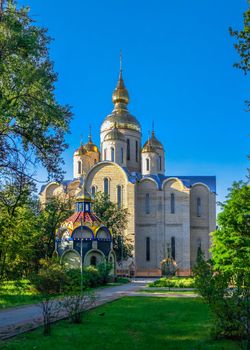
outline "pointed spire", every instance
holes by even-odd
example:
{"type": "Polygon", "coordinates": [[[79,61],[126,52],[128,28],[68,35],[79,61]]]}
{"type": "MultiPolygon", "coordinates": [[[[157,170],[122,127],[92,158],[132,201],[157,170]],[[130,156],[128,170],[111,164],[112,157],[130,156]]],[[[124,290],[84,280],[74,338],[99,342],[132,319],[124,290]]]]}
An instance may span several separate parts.
{"type": "Polygon", "coordinates": [[[80,146],[84,145],[83,144],[83,135],[81,133],[80,138],[80,146]]]}
{"type": "Polygon", "coordinates": [[[154,119],[152,122],[152,137],[156,136],[155,135],[154,126],[154,119]]]}
{"type": "Polygon", "coordinates": [[[120,48],[120,66],[119,75],[119,79],[122,79],[122,51],[120,48]]]}
{"type": "Polygon", "coordinates": [[[88,138],[88,142],[91,142],[92,144],[92,136],[91,123],[89,126],[89,133],[88,138]]]}

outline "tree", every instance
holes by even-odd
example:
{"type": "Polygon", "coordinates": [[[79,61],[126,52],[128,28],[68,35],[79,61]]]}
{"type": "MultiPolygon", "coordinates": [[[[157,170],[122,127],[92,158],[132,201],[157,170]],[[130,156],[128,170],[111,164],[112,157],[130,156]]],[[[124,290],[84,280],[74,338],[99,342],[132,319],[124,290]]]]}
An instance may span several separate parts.
{"type": "Polygon", "coordinates": [[[223,211],[218,216],[218,220],[219,228],[212,234],[212,250],[211,250],[216,270],[221,271],[228,272],[232,275],[242,276],[243,280],[248,277],[249,271],[249,266],[245,263],[250,261],[250,187],[247,183],[241,182],[235,182],[230,190],[225,203],[221,205],[223,211]]]}
{"type": "Polygon", "coordinates": [[[234,64],[235,67],[243,70],[243,71],[246,75],[250,69],[250,9],[249,9],[243,14],[244,18],[244,26],[242,30],[241,31],[230,29],[230,34],[234,37],[236,38],[237,42],[234,46],[238,53],[240,57],[240,62],[234,64]]]}
{"type": "Polygon", "coordinates": [[[216,334],[220,336],[233,337],[239,338],[250,344],[249,336],[250,332],[249,316],[250,314],[250,273],[249,269],[250,255],[250,187],[248,183],[239,182],[233,184],[230,190],[226,201],[222,206],[223,211],[218,216],[219,228],[212,235],[212,260],[206,262],[201,254],[198,258],[198,262],[193,272],[194,272],[196,283],[196,287],[200,293],[209,304],[215,316],[216,334]]]}
{"type": "Polygon", "coordinates": [[[40,262],[41,267],[37,274],[33,274],[31,277],[31,281],[35,286],[42,296],[41,307],[42,305],[44,324],[44,335],[50,335],[51,331],[51,322],[59,316],[62,311],[62,305],[60,301],[55,299],[55,296],[62,292],[64,287],[67,282],[67,276],[64,268],[62,264],[60,264],[59,260],[55,258],[51,259],[41,259],[40,262]]]}
{"type": "Polygon", "coordinates": [[[40,258],[47,256],[51,257],[55,246],[55,242],[56,230],[60,227],[61,223],[73,213],[72,206],[72,201],[71,197],[65,196],[54,197],[48,201],[45,205],[40,207],[40,211],[37,223],[37,229],[40,231],[41,235],[40,234],[41,239],[37,243],[37,248],[40,254],[40,258]]]}
{"type": "Polygon", "coordinates": [[[34,184],[29,178],[22,173],[15,176],[5,177],[5,185],[0,185],[0,279],[6,276],[13,277],[21,277],[24,271],[28,271],[30,267],[30,262],[34,256],[34,246],[39,234],[35,228],[37,215],[36,208],[37,208],[36,201],[31,194],[34,189],[34,184]]]}
{"type": "Polygon", "coordinates": [[[68,106],[62,106],[56,101],[54,90],[57,77],[53,70],[53,64],[49,58],[48,46],[51,40],[47,35],[47,30],[35,25],[30,17],[28,8],[17,9],[15,1],[11,0],[1,1],[0,6],[0,173],[10,168],[17,173],[23,172],[17,165],[16,158],[22,159],[24,154],[28,151],[32,153],[32,160],[29,165],[37,167],[38,161],[46,168],[50,177],[61,178],[62,174],[60,166],[62,162],[61,154],[66,147],[64,140],[64,135],[68,130],[71,113],[68,106]]]}
{"type": "Polygon", "coordinates": [[[122,257],[125,259],[131,256],[132,246],[129,242],[126,241],[126,237],[124,236],[124,232],[127,227],[128,220],[129,214],[127,208],[119,208],[117,205],[110,201],[109,196],[103,193],[97,192],[95,196],[93,207],[93,211],[100,217],[104,225],[105,225],[112,231],[113,243],[114,250],[118,261],[122,261],[122,257]]]}
{"type": "MultiPolygon", "coordinates": [[[[250,68],[250,9],[249,9],[243,14],[244,20],[244,26],[242,30],[234,30],[230,27],[230,33],[237,41],[234,45],[234,46],[240,57],[240,61],[239,62],[234,64],[234,67],[241,69],[244,73],[245,75],[249,72],[250,68]]],[[[250,101],[245,101],[248,107],[248,111],[250,108],[250,101]]]]}

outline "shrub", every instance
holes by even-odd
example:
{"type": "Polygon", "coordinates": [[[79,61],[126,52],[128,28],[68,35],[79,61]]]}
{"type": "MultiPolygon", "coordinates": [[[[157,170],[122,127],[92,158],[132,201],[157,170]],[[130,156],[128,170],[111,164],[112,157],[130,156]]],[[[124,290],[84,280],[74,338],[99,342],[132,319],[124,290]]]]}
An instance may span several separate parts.
{"type": "Polygon", "coordinates": [[[149,284],[149,287],[157,287],[176,288],[193,288],[195,287],[194,283],[194,279],[190,277],[186,278],[182,277],[178,277],[166,278],[164,277],[149,284]]]}

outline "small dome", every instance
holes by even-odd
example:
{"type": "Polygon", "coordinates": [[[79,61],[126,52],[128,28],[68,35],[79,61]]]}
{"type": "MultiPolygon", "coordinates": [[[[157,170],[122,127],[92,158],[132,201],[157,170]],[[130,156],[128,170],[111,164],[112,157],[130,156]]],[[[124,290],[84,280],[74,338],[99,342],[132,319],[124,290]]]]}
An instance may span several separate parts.
{"type": "Polygon", "coordinates": [[[164,150],[162,143],[155,137],[155,134],[153,130],[151,136],[148,140],[144,145],[142,149],[142,151],[143,153],[148,152],[156,152],[157,154],[157,150],[164,150]]]}
{"type": "Polygon", "coordinates": [[[122,72],[120,71],[119,79],[116,87],[112,95],[112,100],[113,104],[119,103],[123,103],[127,105],[129,102],[129,95],[124,83],[122,76],[122,72]]]}
{"type": "Polygon", "coordinates": [[[153,145],[157,148],[163,150],[164,150],[164,148],[162,144],[155,136],[155,134],[153,130],[152,132],[151,141],[152,145],[153,145]]]}
{"type": "Polygon", "coordinates": [[[92,141],[91,133],[88,138],[89,138],[88,143],[87,143],[84,145],[82,145],[82,142],[79,148],[75,151],[74,155],[78,156],[80,155],[84,155],[88,153],[88,152],[92,152],[99,153],[99,149],[98,148],[92,141]]]}
{"type": "Polygon", "coordinates": [[[87,145],[86,143],[84,147],[85,148],[87,152],[92,152],[99,153],[99,149],[98,148],[92,141],[88,141],[87,145]]]}
{"type": "Polygon", "coordinates": [[[79,148],[75,151],[74,155],[78,155],[76,156],[80,155],[83,155],[87,153],[87,152],[84,146],[81,144],[79,148]]]}
{"type": "Polygon", "coordinates": [[[156,147],[151,144],[150,140],[148,140],[144,145],[142,149],[142,153],[157,153],[157,151],[156,147]]]}
{"type": "Polygon", "coordinates": [[[124,141],[126,141],[124,136],[117,128],[117,124],[115,123],[114,127],[111,131],[107,133],[104,139],[104,141],[118,140],[126,142],[124,141]]]}

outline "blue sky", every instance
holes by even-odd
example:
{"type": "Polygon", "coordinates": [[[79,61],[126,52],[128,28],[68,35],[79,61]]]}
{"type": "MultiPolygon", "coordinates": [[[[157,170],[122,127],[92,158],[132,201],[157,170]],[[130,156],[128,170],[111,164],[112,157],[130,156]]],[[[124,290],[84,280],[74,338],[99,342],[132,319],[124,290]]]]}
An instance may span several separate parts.
{"type": "MultiPolygon", "coordinates": [[[[248,98],[247,77],[232,65],[238,60],[228,28],[242,28],[242,13],[247,9],[247,0],[174,0],[128,0],[124,1],[106,0],[87,1],[77,0],[22,0],[17,3],[31,6],[31,14],[38,24],[48,28],[49,35],[54,38],[50,51],[59,79],[56,89],[57,99],[64,104],[70,104],[73,108],[74,117],[71,124],[71,134],[65,138],[70,148],[64,153],[66,178],[72,178],[72,156],[80,141],[81,133],[87,141],[88,127],[92,125],[94,141],[99,145],[99,129],[104,118],[112,109],[111,95],[117,81],[119,68],[119,51],[123,50],[123,69],[125,83],[130,95],[129,111],[141,121],[144,142],[154,119],[156,135],[165,146],[166,156],[166,171],[168,175],[216,175],[218,200],[222,202],[232,181],[245,178],[249,164],[247,156],[250,152],[250,131],[249,114],[245,112],[244,100],[248,98]]],[[[39,178],[44,178],[44,172],[41,168],[38,174],[39,178]]]]}

